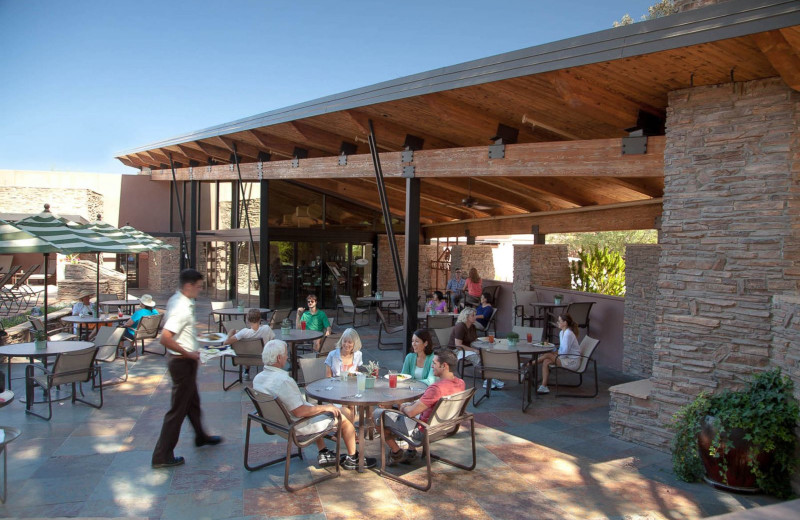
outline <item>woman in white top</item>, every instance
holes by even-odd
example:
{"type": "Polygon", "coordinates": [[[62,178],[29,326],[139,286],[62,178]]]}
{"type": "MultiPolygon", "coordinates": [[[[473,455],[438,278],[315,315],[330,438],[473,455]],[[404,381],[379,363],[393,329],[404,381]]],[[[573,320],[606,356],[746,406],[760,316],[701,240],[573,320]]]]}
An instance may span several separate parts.
{"type": "Polygon", "coordinates": [[[560,344],[558,352],[551,352],[543,355],[538,358],[538,363],[542,365],[542,383],[536,392],[544,394],[549,393],[548,382],[550,367],[552,364],[572,370],[576,370],[580,364],[580,347],[577,339],[578,329],[578,325],[569,314],[562,314],[558,316],[557,325],[560,330],[559,336],[560,344]]]}
{"type": "Polygon", "coordinates": [[[329,353],[325,361],[326,369],[326,377],[337,377],[343,372],[355,373],[359,366],[363,365],[361,352],[362,344],[359,335],[356,330],[352,328],[346,329],[337,343],[337,348],[329,353]]]}

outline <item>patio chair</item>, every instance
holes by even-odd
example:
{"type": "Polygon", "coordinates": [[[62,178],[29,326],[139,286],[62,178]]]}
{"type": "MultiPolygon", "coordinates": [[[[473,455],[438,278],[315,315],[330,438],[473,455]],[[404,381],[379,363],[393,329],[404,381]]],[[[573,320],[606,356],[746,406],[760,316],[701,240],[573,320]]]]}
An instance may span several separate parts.
{"type": "Polygon", "coordinates": [[[392,346],[390,347],[398,346],[402,347],[404,344],[404,338],[402,337],[403,325],[393,326],[395,327],[389,327],[388,322],[386,317],[380,308],[376,308],[376,312],[379,320],[378,339],[378,348],[381,350],[391,350],[391,348],[382,348],[382,346],[392,346]],[[384,341],[384,336],[392,336],[399,339],[399,341],[384,341]]]}
{"type": "Polygon", "coordinates": [[[542,322],[543,320],[537,316],[529,315],[528,312],[530,309],[530,304],[538,301],[538,297],[536,291],[516,291],[514,294],[515,303],[514,312],[514,325],[525,325],[527,321],[532,326],[537,325],[533,321],[542,322]]]}
{"type": "Polygon", "coordinates": [[[492,307],[492,312],[487,322],[486,326],[481,325],[477,320],[474,324],[477,332],[481,333],[485,336],[491,329],[496,334],[496,327],[495,320],[498,309],[496,307],[492,307]]]}
{"type": "Polygon", "coordinates": [[[20,264],[11,267],[9,271],[0,274],[0,310],[7,308],[2,312],[5,314],[10,314],[11,310],[11,304],[15,301],[12,294],[5,288],[6,285],[12,282],[13,278],[21,268],[20,264]]]}
{"type": "Polygon", "coordinates": [[[438,343],[440,347],[447,347],[454,328],[451,321],[451,325],[447,327],[433,329],[435,339],[438,343]]]}
{"type": "Polygon", "coordinates": [[[114,293],[100,293],[98,303],[101,303],[105,301],[119,300],[120,298],[118,294],[114,293]]]}
{"type": "Polygon", "coordinates": [[[48,420],[52,419],[52,402],[51,391],[53,387],[66,384],[72,384],[72,402],[81,402],[95,408],[101,408],[103,404],[102,372],[100,367],[96,362],[97,348],[93,346],[88,348],[72,352],[63,353],[58,355],[52,369],[48,371],[42,366],[32,364],[26,365],[26,413],[48,420]],[[92,381],[93,388],[96,384],[100,394],[99,403],[93,403],[77,397],[77,390],[84,396],[81,383],[92,381]],[[46,401],[48,405],[48,415],[44,416],[33,411],[35,386],[41,387],[45,393],[46,401]],[[37,370],[43,372],[39,375],[34,374],[37,370]]]}
{"type": "Polygon", "coordinates": [[[427,318],[427,329],[438,329],[452,327],[453,325],[453,317],[450,315],[428,315],[427,318]]]}
{"type": "MultiPolygon", "coordinates": [[[[289,318],[292,312],[297,312],[293,309],[276,309],[273,313],[270,319],[269,326],[274,330],[279,329],[283,320],[289,318]]],[[[291,320],[293,324],[294,327],[294,320],[291,320]]]]}
{"type": "MultiPolygon", "coordinates": [[[[585,329],[585,335],[589,334],[590,311],[595,302],[572,302],[574,303],[569,303],[564,311],[565,314],[569,314],[573,319],[580,329],[585,329]]],[[[558,328],[556,322],[559,315],[552,313],[548,313],[550,333],[551,333],[550,337],[557,337],[557,332],[558,328]],[[552,335],[554,330],[556,335],[552,335]]]]}
{"type": "MultiPolygon", "coordinates": [[[[226,301],[211,301],[211,310],[218,310],[233,307],[233,300],[226,301]]],[[[221,316],[212,312],[208,316],[208,331],[212,330],[212,324],[218,324],[218,330],[221,330],[221,326],[219,324],[221,320],[221,316]]]]}
{"type": "Polygon", "coordinates": [[[35,273],[30,276],[29,282],[41,282],[43,286],[49,284],[54,285],[56,282],[57,262],[53,261],[48,263],[47,273],[35,273]]]}
{"type": "Polygon", "coordinates": [[[351,323],[355,328],[369,324],[369,307],[357,307],[350,296],[339,295],[340,302],[337,306],[336,311],[336,321],[342,324],[346,324],[351,323]],[[340,317],[340,311],[345,315],[350,315],[351,317],[350,321],[343,321],[340,317]],[[359,326],[356,322],[356,316],[362,316],[361,323],[359,326]]]}
{"type": "MultiPolygon", "coordinates": [[[[426,462],[427,484],[421,485],[386,471],[386,457],[387,447],[384,435],[381,435],[381,462],[379,473],[383,477],[391,479],[425,492],[432,487],[432,459],[464,470],[471,471],[476,467],[477,462],[474,417],[472,413],[467,413],[466,408],[475,392],[475,388],[470,388],[459,393],[443,397],[434,405],[428,424],[416,418],[409,418],[424,427],[421,445],[426,462]],[[450,438],[457,434],[462,423],[469,421],[471,439],[472,461],[470,465],[464,465],[431,452],[431,444],[440,440],[450,438]]],[[[384,410],[380,417],[380,431],[383,432],[386,413],[393,410],[384,410]]]]}
{"type": "MultiPolygon", "coordinates": [[[[157,338],[159,331],[159,327],[164,316],[163,312],[158,314],[146,316],[142,317],[135,331],[133,339],[124,338],[124,342],[130,342],[135,348],[137,341],[141,341],[142,355],[146,352],[166,356],[166,346],[163,352],[158,352],[145,349],[145,340],[157,338]]],[[[138,353],[137,351],[136,359],[138,360],[138,353]]]]}
{"type": "Polygon", "coordinates": [[[248,327],[247,323],[243,320],[239,319],[233,320],[222,321],[222,327],[227,335],[230,335],[232,330],[239,331],[248,327]]]}
{"type": "Polygon", "coordinates": [[[303,380],[299,386],[305,386],[313,382],[326,377],[325,362],[325,358],[317,357],[312,358],[301,358],[298,360],[303,380]]]}
{"type": "Polygon", "coordinates": [[[519,334],[520,338],[526,338],[527,334],[530,333],[534,342],[538,342],[542,341],[543,337],[544,329],[537,327],[530,327],[514,325],[512,328],[512,331],[519,334]]]}
{"type": "Polygon", "coordinates": [[[98,332],[94,339],[94,345],[98,350],[96,358],[97,362],[111,363],[121,356],[124,361],[124,377],[120,377],[114,380],[104,382],[106,386],[116,385],[128,380],[128,363],[126,349],[120,348],[125,327],[101,326],[98,330],[98,332]]]}
{"type": "Polygon", "coordinates": [[[44,290],[34,290],[27,286],[27,280],[35,271],[39,269],[39,264],[33,264],[28,270],[18,276],[15,282],[9,287],[0,286],[0,293],[2,294],[3,302],[10,314],[12,306],[16,305],[17,311],[21,310],[23,303],[30,304],[31,297],[35,294],[37,297],[33,305],[38,303],[39,296],[44,290]]]}
{"type": "MultiPolygon", "coordinates": [[[[480,349],[480,365],[473,370],[473,388],[477,379],[486,380],[497,379],[505,381],[516,381],[522,384],[522,412],[526,411],[531,402],[532,392],[531,387],[530,366],[527,362],[522,360],[519,351],[511,351],[495,349],[480,349]]],[[[477,407],[482,400],[490,397],[492,384],[487,384],[485,393],[476,402],[473,396],[473,405],[477,407]]]]}
{"type": "Polygon", "coordinates": [[[549,367],[554,378],[554,383],[556,387],[556,397],[565,397],[592,398],[597,396],[599,392],[598,378],[597,373],[597,363],[593,357],[600,340],[585,336],[580,344],[580,358],[581,362],[577,370],[572,370],[562,366],[551,365],[549,367]],[[583,382],[583,376],[589,365],[592,362],[594,374],[594,393],[590,395],[588,394],[564,394],[559,392],[560,387],[576,388],[581,386],[583,382]],[[559,384],[558,379],[558,373],[562,371],[579,375],[579,382],[573,385],[559,384]]]}
{"type": "Polygon", "coordinates": [[[250,338],[233,342],[230,347],[236,356],[220,355],[220,367],[223,377],[222,385],[225,392],[235,385],[243,383],[243,374],[244,368],[250,369],[254,367],[260,368],[264,366],[262,357],[263,345],[263,341],[259,338],[250,338]],[[238,377],[233,383],[226,385],[226,373],[238,373],[238,377]],[[237,370],[231,370],[226,368],[226,360],[229,359],[232,366],[237,370]]]}
{"type": "Polygon", "coordinates": [[[316,353],[314,357],[320,358],[327,358],[328,353],[336,349],[336,346],[341,337],[343,333],[342,332],[338,332],[322,338],[322,343],[320,347],[320,351],[316,353]]]}
{"type": "Polygon", "coordinates": [[[341,416],[334,418],[330,412],[324,412],[295,421],[277,398],[267,393],[262,393],[245,387],[245,392],[253,404],[255,411],[248,414],[247,419],[244,452],[244,467],[249,471],[255,471],[285,460],[284,477],[284,487],[291,493],[339,476],[341,472],[339,463],[340,459],[341,416]],[[290,486],[289,479],[291,458],[296,457],[303,458],[302,448],[310,445],[322,437],[328,437],[336,442],[336,457],[335,472],[324,475],[299,486],[290,486]],[[253,466],[250,465],[249,459],[251,428],[253,422],[259,424],[266,435],[277,435],[287,440],[285,456],[253,466]],[[298,428],[320,415],[326,415],[332,419],[330,427],[318,433],[310,435],[303,435],[296,432],[298,428]],[[292,454],[293,446],[297,446],[297,452],[292,454]]]}
{"type": "MultiPolygon", "coordinates": [[[[64,341],[76,339],[78,336],[70,332],[65,332],[66,327],[62,325],[51,329],[52,330],[47,331],[48,341],[64,341]]],[[[41,317],[28,316],[29,321],[31,324],[33,331],[37,332],[46,330],[41,317]]]]}

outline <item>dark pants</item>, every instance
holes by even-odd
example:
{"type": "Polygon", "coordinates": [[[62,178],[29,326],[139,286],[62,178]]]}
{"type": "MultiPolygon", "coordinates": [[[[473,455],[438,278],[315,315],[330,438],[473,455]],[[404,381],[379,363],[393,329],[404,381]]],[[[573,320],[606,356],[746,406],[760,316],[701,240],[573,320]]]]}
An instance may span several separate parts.
{"type": "Polygon", "coordinates": [[[202,426],[201,417],[200,399],[196,381],[199,362],[179,356],[167,355],[171,358],[168,364],[168,369],[173,382],[170,409],[165,415],[160,435],[152,456],[152,463],[157,464],[169,462],[174,458],[174,449],[178,442],[181,428],[184,418],[188,417],[193,428],[197,439],[205,439],[207,436],[202,426]]]}

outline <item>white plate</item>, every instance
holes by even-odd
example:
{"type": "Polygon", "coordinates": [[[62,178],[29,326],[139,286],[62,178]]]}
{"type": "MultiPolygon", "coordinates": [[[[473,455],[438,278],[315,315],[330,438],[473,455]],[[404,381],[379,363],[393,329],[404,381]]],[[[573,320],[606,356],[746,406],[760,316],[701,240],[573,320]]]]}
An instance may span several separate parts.
{"type": "MultiPolygon", "coordinates": [[[[411,377],[411,376],[407,374],[398,373],[397,376],[398,381],[404,381],[412,378],[411,377]]],[[[384,379],[389,379],[389,374],[385,374],[387,375],[384,375],[384,379]]]]}
{"type": "Polygon", "coordinates": [[[208,333],[197,335],[197,341],[202,344],[207,345],[220,345],[227,339],[227,335],[223,333],[208,333]],[[208,336],[210,334],[216,337],[216,339],[212,339],[208,336]]]}

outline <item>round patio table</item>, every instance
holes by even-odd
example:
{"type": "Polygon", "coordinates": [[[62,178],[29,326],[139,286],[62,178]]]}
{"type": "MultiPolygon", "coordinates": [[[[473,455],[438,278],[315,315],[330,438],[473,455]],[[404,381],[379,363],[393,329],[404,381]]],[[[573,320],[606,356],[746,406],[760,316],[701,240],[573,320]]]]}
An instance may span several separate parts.
{"type": "Polygon", "coordinates": [[[21,433],[19,429],[7,426],[0,426],[0,430],[3,434],[0,440],[0,452],[2,452],[3,460],[3,468],[2,472],[3,476],[3,484],[2,497],[0,498],[0,502],[5,503],[7,496],[7,445],[16,439],[21,433]]]}
{"type": "Polygon", "coordinates": [[[313,341],[326,335],[324,331],[316,331],[308,329],[304,330],[298,329],[291,329],[289,334],[284,335],[279,327],[273,330],[276,339],[286,342],[291,352],[290,359],[291,363],[291,374],[293,379],[297,380],[298,372],[297,352],[296,343],[305,343],[313,341]]]}
{"type": "MultiPolygon", "coordinates": [[[[509,345],[505,339],[497,339],[494,343],[490,343],[484,338],[480,338],[470,344],[471,347],[479,349],[489,349],[513,351],[517,351],[522,355],[531,356],[530,366],[533,371],[533,379],[534,389],[538,388],[538,374],[537,363],[539,355],[553,351],[557,348],[551,344],[546,345],[542,343],[538,342],[529,343],[525,341],[520,341],[513,347],[509,345]]],[[[538,393],[534,392],[537,399],[538,393]]]]}
{"type": "Polygon", "coordinates": [[[129,314],[133,314],[133,311],[136,306],[140,305],[139,299],[134,299],[132,300],[107,300],[100,302],[100,306],[104,308],[104,311],[108,313],[108,307],[115,307],[122,308],[125,313],[129,314]]]}
{"type": "Polygon", "coordinates": [[[369,408],[381,404],[390,405],[413,401],[422,396],[427,387],[424,383],[412,379],[397,382],[397,388],[389,388],[388,379],[378,377],[375,381],[374,388],[358,391],[357,378],[349,378],[346,382],[337,377],[320,379],[309,384],[305,387],[308,396],[320,401],[356,407],[359,419],[358,440],[360,447],[359,452],[358,471],[362,473],[364,469],[365,445],[365,432],[367,428],[367,420],[373,420],[366,417],[369,408]]]}
{"type": "Polygon", "coordinates": [[[7,387],[11,390],[11,357],[27,357],[32,364],[34,358],[45,358],[67,352],[71,352],[81,350],[93,346],[93,343],[85,341],[46,341],[46,348],[40,349],[37,348],[35,342],[18,343],[4,346],[0,346],[0,355],[8,356],[8,373],[7,378],[8,382],[7,387]]]}
{"type": "Polygon", "coordinates": [[[237,317],[242,317],[246,316],[250,309],[258,309],[261,314],[272,312],[270,308],[255,308],[247,307],[240,310],[236,307],[231,308],[213,309],[210,314],[220,315],[219,330],[222,331],[222,320],[232,320],[237,317]]]}
{"type": "Polygon", "coordinates": [[[60,319],[62,322],[74,324],[78,324],[78,334],[80,338],[85,338],[85,335],[90,325],[98,325],[115,323],[120,324],[127,322],[131,316],[127,315],[120,316],[113,314],[109,314],[109,315],[97,317],[93,316],[66,316],[60,319]]]}

